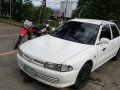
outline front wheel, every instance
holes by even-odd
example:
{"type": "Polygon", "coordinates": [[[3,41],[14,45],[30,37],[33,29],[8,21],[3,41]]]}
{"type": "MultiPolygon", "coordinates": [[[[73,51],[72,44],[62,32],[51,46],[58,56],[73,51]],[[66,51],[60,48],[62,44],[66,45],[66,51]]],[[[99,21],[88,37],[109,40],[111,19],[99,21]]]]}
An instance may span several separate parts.
{"type": "Polygon", "coordinates": [[[89,79],[91,71],[91,69],[92,67],[87,63],[85,64],[84,65],[81,69],[77,77],[75,84],[72,86],[76,89],[80,89],[84,87],[87,83],[89,79]]]}
{"type": "Polygon", "coordinates": [[[22,36],[19,36],[19,37],[15,46],[14,49],[18,49],[17,48],[21,42],[22,40],[22,36]]]}

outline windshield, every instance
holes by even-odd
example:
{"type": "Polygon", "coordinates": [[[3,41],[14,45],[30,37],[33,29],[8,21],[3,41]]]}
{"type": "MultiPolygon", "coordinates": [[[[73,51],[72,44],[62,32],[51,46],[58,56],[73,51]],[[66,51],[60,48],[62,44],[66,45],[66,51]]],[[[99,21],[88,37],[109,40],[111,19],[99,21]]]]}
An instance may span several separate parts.
{"type": "Polygon", "coordinates": [[[56,29],[55,31],[51,32],[50,36],[51,35],[55,37],[71,41],[79,43],[92,45],[95,44],[95,43],[99,29],[99,25],[87,23],[79,22],[75,22],[71,21],[73,22],[68,22],[61,26],[56,29]]]}

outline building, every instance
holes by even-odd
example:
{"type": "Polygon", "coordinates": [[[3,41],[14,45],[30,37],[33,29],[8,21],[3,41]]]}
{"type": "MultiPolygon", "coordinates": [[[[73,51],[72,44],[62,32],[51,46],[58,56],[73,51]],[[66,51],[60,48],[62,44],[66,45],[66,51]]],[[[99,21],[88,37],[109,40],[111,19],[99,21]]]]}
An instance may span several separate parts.
{"type": "Polygon", "coordinates": [[[64,15],[64,17],[66,17],[71,18],[72,14],[72,11],[76,9],[77,3],[78,2],[72,1],[61,1],[60,8],[60,13],[64,15]]]}

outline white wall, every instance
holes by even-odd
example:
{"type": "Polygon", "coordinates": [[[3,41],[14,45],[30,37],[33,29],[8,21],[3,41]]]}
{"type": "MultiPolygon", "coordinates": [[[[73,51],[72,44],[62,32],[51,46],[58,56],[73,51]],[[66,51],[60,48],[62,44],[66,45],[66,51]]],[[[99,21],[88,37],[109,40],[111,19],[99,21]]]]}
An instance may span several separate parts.
{"type": "Polygon", "coordinates": [[[68,1],[67,6],[66,8],[66,1],[62,1],[60,7],[60,12],[63,13],[64,13],[64,17],[69,17],[69,19],[72,15],[72,12],[74,8],[74,6],[73,8],[74,2],[72,1],[68,1]],[[65,7],[66,9],[66,15],[65,12],[65,7]]]}

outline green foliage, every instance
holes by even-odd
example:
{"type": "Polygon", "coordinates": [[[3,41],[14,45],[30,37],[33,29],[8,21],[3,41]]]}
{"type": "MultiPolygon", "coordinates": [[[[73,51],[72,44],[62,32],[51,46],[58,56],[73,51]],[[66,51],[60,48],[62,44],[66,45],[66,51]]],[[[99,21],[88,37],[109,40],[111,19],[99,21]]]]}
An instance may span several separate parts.
{"type": "Polygon", "coordinates": [[[78,4],[77,9],[74,14],[74,18],[75,16],[78,17],[79,15],[80,12],[80,16],[83,18],[92,18],[97,19],[112,20],[119,20],[120,22],[120,0],[79,0],[78,4]]]}
{"type": "Polygon", "coordinates": [[[45,13],[46,15],[47,20],[53,13],[53,10],[51,8],[47,7],[46,10],[47,12],[44,13],[44,6],[40,5],[42,6],[36,7],[35,6],[35,11],[34,16],[35,16],[34,20],[38,22],[44,22],[45,20],[45,13]]]}
{"type": "MultiPolygon", "coordinates": [[[[45,16],[43,12],[44,8],[43,6],[37,7],[35,6],[31,3],[23,4],[23,0],[11,0],[11,7],[12,19],[15,19],[16,21],[20,21],[24,18],[26,18],[35,22],[43,21],[43,18],[45,18],[45,16]]],[[[2,13],[1,11],[2,14],[1,17],[5,18],[9,18],[10,14],[10,0],[1,0],[2,4],[1,3],[2,7],[1,5],[2,9],[2,13]]],[[[53,14],[53,12],[51,8],[46,8],[47,10],[46,9],[47,13],[47,18],[53,14]]]]}
{"type": "Polygon", "coordinates": [[[8,7],[7,7],[9,4],[8,0],[1,0],[1,17],[5,17],[6,16],[8,11],[8,7]]]}

